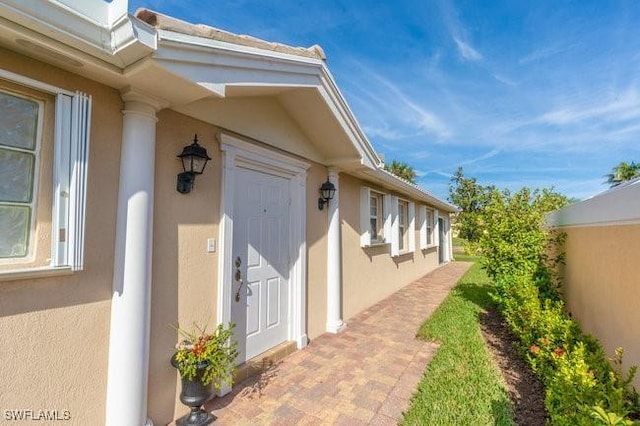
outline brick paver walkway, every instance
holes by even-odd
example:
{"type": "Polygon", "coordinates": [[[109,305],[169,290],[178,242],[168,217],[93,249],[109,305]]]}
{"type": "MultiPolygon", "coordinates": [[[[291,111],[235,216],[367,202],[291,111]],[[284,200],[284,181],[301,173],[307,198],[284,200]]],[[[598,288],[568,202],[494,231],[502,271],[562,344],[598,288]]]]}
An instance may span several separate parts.
{"type": "Polygon", "coordinates": [[[217,416],[216,425],[259,425],[268,424],[293,425],[395,425],[402,417],[402,412],[408,408],[410,399],[429,362],[437,349],[437,344],[415,340],[415,335],[422,322],[433,313],[472,263],[456,262],[439,268],[410,284],[379,303],[348,320],[346,330],[338,335],[324,334],[313,340],[308,347],[289,356],[261,376],[236,384],[232,393],[222,398],[215,398],[204,407],[217,416]]]}

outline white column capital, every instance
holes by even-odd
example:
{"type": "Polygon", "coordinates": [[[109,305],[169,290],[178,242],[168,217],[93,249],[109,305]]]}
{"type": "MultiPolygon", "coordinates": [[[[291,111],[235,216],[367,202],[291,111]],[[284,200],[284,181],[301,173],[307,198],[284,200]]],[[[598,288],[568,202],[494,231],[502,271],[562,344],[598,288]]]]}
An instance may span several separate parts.
{"type": "Polygon", "coordinates": [[[160,110],[166,108],[170,105],[169,101],[147,93],[137,88],[131,86],[127,86],[120,91],[121,97],[125,103],[125,112],[131,112],[146,113],[152,115],[155,119],[155,113],[160,110]]]}
{"type": "Polygon", "coordinates": [[[336,183],[339,179],[339,175],[340,171],[338,168],[334,167],[329,167],[328,170],[328,176],[331,182],[332,181],[335,179],[336,183]]]}

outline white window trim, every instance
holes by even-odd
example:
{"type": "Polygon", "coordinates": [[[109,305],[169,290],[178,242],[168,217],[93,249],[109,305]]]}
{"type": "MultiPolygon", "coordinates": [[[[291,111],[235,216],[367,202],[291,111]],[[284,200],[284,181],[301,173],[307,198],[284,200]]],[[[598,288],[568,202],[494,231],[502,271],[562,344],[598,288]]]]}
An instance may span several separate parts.
{"type": "Polygon", "coordinates": [[[13,269],[0,271],[0,281],[55,275],[62,273],[79,271],[84,268],[84,244],[86,205],[87,173],[88,169],[91,97],[79,92],[72,92],[8,71],[0,69],[0,79],[35,89],[55,96],[55,113],[53,173],[51,263],[48,267],[13,269]]]}
{"type": "Polygon", "coordinates": [[[401,254],[399,246],[399,227],[398,208],[399,198],[396,196],[390,196],[391,204],[390,202],[391,220],[391,257],[397,257],[401,254]]]}
{"type": "Polygon", "coordinates": [[[428,248],[427,239],[428,230],[427,217],[427,209],[426,205],[418,205],[418,210],[419,246],[420,250],[424,250],[428,248]]]}
{"type": "Polygon", "coordinates": [[[407,211],[408,219],[407,229],[408,235],[408,245],[407,252],[415,252],[416,248],[415,233],[415,225],[416,221],[415,208],[415,203],[409,200],[408,205],[408,213],[407,211]]]}

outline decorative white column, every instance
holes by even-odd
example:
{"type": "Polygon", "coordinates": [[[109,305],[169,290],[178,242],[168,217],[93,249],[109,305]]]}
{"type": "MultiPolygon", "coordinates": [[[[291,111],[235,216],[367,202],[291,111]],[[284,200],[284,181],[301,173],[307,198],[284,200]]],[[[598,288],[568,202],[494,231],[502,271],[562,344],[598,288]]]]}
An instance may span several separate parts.
{"type": "Polygon", "coordinates": [[[326,331],[333,333],[337,333],[343,330],[346,326],[341,317],[341,248],[340,225],[339,202],[340,193],[339,186],[339,175],[337,170],[330,168],[328,172],[328,179],[334,185],[336,190],[333,198],[328,204],[327,268],[327,318],[326,331]]]}
{"type": "Polygon", "coordinates": [[[156,112],[160,107],[160,103],[127,89],[121,96],[125,102],[119,181],[112,302],[111,312],[106,411],[106,425],[111,426],[137,426],[154,424],[147,417],[147,393],[149,358],[151,278],[152,242],[153,221],[156,112]]]}

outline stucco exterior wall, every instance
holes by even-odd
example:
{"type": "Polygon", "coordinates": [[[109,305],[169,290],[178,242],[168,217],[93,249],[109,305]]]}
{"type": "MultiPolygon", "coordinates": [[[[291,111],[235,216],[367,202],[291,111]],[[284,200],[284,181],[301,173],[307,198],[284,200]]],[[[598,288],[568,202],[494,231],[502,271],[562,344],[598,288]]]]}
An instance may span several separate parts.
{"type": "MultiPolygon", "coordinates": [[[[640,365],[640,343],[638,339],[638,324],[640,324],[640,268],[638,264],[638,253],[640,253],[640,224],[633,225],[570,227],[562,229],[567,233],[566,254],[566,265],[563,271],[564,281],[564,293],[568,309],[581,324],[584,331],[597,337],[603,345],[607,354],[611,357],[617,347],[623,347],[625,352],[624,363],[626,369],[631,365],[640,365]]],[[[640,378],[635,377],[635,386],[640,388],[640,378]]]]}
{"type": "Polygon", "coordinates": [[[419,250],[419,234],[416,221],[416,251],[395,257],[391,257],[389,244],[366,248],[360,247],[360,210],[359,203],[361,186],[366,186],[388,192],[380,188],[348,175],[340,174],[340,206],[342,242],[342,265],[343,285],[342,290],[343,320],[347,320],[364,309],[376,303],[414,280],[435,269],[438,265],[437,247],[433,247],[423,250],[419,250]]]}
{"type": "Polygon", "coordinates": [[[164,424],[184,413],[185,408],[178,400],[180,387],[175,369],[169,364],[178,336],[172,325],[189,329],[195,323],[200,326],[207,325],[212,330],[216,322],[218,256],[219,248],[213,253],[207,253],[207,238],[215,238],[218,246],[220,203],[221,156],[215,127],[170,110],[163,110],[157,114],[154,213],[150,356],[148,415],[159,424],[164,424]],[[200,143],[212,158],[202,175],[197,176],[194,189],[188,194],[180,194],[176,189],[176,176],[183,169],[177,156],[185,146],[191,143],[196,132],[200,143]]]}
{"type": "Polygon", "coordinates": [[[122,102],[118,91],[85,79],[59,69],[0,48],[1,68],[71,91],[82,90],[93,97],[90,156],[89,160],[85,246],[85,269],[69,276],[0,282],[0,409],[47,409],[68,410],[73,424],[83,425],[104,423],[109,331],[110,302],[111,298],[120,144],[122,133],[122,102]]]}
{"type": "Polygon", "coordinates": [[[328,220],[327,209],[319,210],[317,206],[319,195],[318,190],[327,177],[327,168],[315,164],[308,170],[307,179],[307,288],[307,329],[308,337],[312,339],[325,332],[327,319],[327,238],[328,220]]]}

